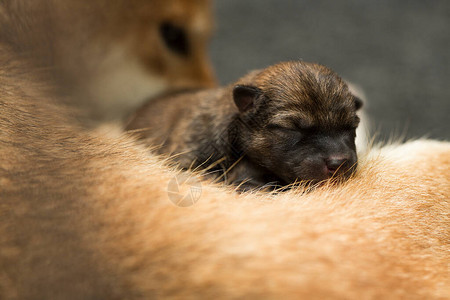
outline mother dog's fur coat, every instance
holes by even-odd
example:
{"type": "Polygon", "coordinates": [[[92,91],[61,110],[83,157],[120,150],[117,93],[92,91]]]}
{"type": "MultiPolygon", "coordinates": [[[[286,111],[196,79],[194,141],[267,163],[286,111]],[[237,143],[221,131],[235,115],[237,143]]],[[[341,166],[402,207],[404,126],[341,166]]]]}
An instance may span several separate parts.
{"type": "Polygon", "coordinates": [[[223,188],[204,183],[201,197],[197,204],[189,208],[176,207],[168,199],[166,186],[176,172],[165,167],[163,162],[128,137],[103,132],[87,131],[78,127],[69,114],[53,100],[49,89],[23,61],[15,58],[5,45],[0,51],[0,232],[0,298],[6,299],[146,299],[159,297],[182,298],[266,298],[441,299],[450,296],[449,247],[450,144],[441,142],[420,141],[374,149],[361,159],[359,170],[353,179],[337,187],[326,187],[304,194],[294,191],[276,195],[238,195],[223,188]]]}

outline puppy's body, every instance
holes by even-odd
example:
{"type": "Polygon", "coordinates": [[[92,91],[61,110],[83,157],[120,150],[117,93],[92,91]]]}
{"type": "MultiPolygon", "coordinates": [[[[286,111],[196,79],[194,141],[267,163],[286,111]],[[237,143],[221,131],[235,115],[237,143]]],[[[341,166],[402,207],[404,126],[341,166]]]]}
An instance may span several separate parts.
{"type": "Polygon", "coordinates": [[[28,72],[29,66],[16,61],[3,47],[0,51],[1,69],[0,128],[0,295],[2,299],[50,298],[71,299],[146,299],[158,297],[187,298],[334,298],[357,299],[403,298],[442,299],[449,295],[450,278],[448,271],[450,234],[449,230],[450,144],[424,141],[374,150],[360,161],[361,169],[354,178],[337,187],[324,187],[307,194],[292,191],[279,196],[240,195],[203,183],[201,199],[191,208],[176,207],[168,199],[166,184],[176,175],[145,150],[126,137],[110,138],[78,128],[61,108],[41,88],[42,84],[28,72]]]}
{"type": "Polygon", "coordinates": [[[255,71],[246,76],[233,85],[220,89],[185,94],[151,101],[140,109],[127,128],[138,132],[141,137],[148,139],[150,144],[157,145],[160,153],[173,154],[176,161],[184,168],[214,166],[209,172],[216,170],[231,183],[241,184],[245,181],[247,187],[258,187],[268,183],[287,184],[302,180],[317,182],[338,174],[350,175],[356,165],[355,130],[359,121],[356,112],[361,103],[349,91],[346,85],[335,73],[323,66],[299,61],[277,64],[261,71],[255,71]]]}
{"type": "Polygon", "coordinates": [[[32,1],[20,0],[5,0],[0,2],[0,41],[27,59],[45,76],[54,82],[60,91],[60,98],[80,109],[93,120],[108,120],[119,119],[131,112],[145,100],[165,91],[178,88],[201,87],[214,85],[214,80],[206,49],[212,26],[209,0],[121,0],[112,2],[104,0],[36,0],[32,1]]]}

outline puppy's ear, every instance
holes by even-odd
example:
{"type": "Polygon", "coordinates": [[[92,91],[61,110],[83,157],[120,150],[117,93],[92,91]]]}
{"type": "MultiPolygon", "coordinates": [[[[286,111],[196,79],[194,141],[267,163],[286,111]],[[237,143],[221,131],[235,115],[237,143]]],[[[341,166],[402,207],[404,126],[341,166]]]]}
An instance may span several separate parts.
{"type": "Polygon", "coordinates": [[[355,109],[358,110],[363,106],[363,102],[359,97],[353,96],[354,101],[355,105],[355,109]]]}
{"type": "Polygon", "coordinates": [[[236,105],[240,112],[242,113],[247,111],[254,107],[255,101],[262,93],[262,92],[263,91],[258,88],[253,86],[241,85],[236,85],[233,90],[233,98],[236,105]]]}

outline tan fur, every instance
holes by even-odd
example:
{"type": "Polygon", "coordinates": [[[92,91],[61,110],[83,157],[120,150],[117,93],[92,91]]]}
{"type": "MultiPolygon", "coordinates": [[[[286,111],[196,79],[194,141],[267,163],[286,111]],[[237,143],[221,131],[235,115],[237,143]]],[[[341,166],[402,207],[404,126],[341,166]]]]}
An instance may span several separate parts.
{"type": "Polygon", "coordinates": [[[167,199],[167,183],[176,173],[129,138],[79,129],[46,89],[46,85],[32,74],[30,66],[15,58],[7,47],[0,47],[0,54],[0,252],[0,299],[101,299],[201,298],[382,299],[445,299],[450,295],[449,250],[450,143],[421,141],[375,149],[362,159],[356,176],[340,187],[325,187],[310,193],[292,192],[272,196],[254,195],[242,196],[204,182],[200,202],[189,208],[178,208],[167,199]]]}
{"type": "Polygon", "coordinates": [[[150,97],[171,89],[212,86],[215,81],[206,50],[211,33],[212,23],[209,0],[121,0],[117,1],[101,0],[5,0],[0,3],[0,41],[12,46],[13,50],[30,59],[41,72],[53,80],[57,80],[61,95],[65,97],[67,102],[89,114],[92,119],[110,120],[124,117],[150,97]],[[181,28],[186,32],[190,50],[186,57],[173,52],[168,48],[160,34],[160,26],[167,21],[181,28]]]}
{"type": "MultiPolygon", "coordinates": [[[[42,1],[1,0],[0,13],[2,22],[21,25],[14,28],[1,24],[0,63],[0,299],[119,299],[188,298],[395,299],[448,299],[450,294],[449,264],[450,260],[449,204],[450,188],[450,144],[445,142],[421,141],[374,150],[360,160],[360,168],[355,177],[339,187],[325,187],[306,194],[294,191],[278,195],[240,195],[205,182],[199,202],[190,208],[179,208],[168,200],[167,184],[177,173],[164,165],[160,158],[148,155],[148,150],[107,126],[100,131],[88,131],[77,126],[71,111],[61,106],[62,97],[47,80],[45,67],[52,66],[47,60],[47,36],[41,34],[47,19],[24,19],[30,11],[52,9],[72,9],[66,21],[77,33],[80,8],[89,8],[101,3],[118,4],[122,1],[53,1],[46,7],[42,1]],[[31,48],[34,54],[26,55],[31,48]]],[[[75,64],[84,56],[78,44],[66,40],[73,48],[62,61],[73,55],[75,64]]],[[[168,77],[181,84],[191,74],[209,74],[188,66],[181,78],[168,77]]],[[[149,19],[145,16],[126,20],[142,30],[138,22],[149,19]]],[[[209,75],[199,75],[195,85],[209,81],[209,75]]],[[[127,4],[138,3],[151,5],[151,1],[128,0],[127,4]]],[[[78,78],[72,66],[67,66],[68,74],[78,78]]],[[[98,73],[81,73],[93,79],[98,73]]]]}

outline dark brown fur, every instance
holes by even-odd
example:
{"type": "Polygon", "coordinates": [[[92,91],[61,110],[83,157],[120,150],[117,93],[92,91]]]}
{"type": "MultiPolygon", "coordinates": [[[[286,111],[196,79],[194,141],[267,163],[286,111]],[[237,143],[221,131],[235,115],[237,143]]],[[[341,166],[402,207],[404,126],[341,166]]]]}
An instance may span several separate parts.
{"type": "Polygon", "coordinates": [[[287,184],[303,180],[317,182],[328,178],[335,174],[344,174],[349,175],[356,165],[355,138],[355,130],[359,121],[356,112],[359,103],[349,91],[347,85],[333,72],[324,66],[303,62],[289,62],[278,64],[261,71],[255,71],[230,86],[219,89],[178,95],[151,101],[138,111],[126,129],[135,131],[152,145],[156,145],[159,153],[174,154],[173,158],[184,168],[209,167],[209,172],[216,172],[230,183],[240,184],[246,181],[246,187],[259,187],[265,184],[287,184]],[[339,162],[332,167],[334,157],[339,162]]]}

